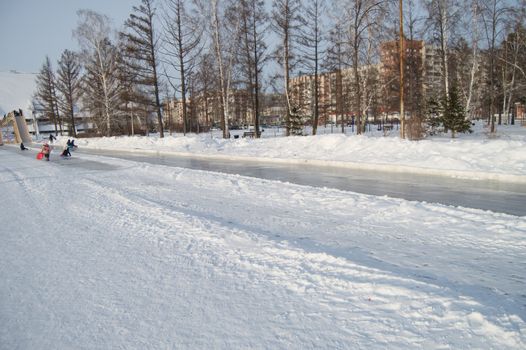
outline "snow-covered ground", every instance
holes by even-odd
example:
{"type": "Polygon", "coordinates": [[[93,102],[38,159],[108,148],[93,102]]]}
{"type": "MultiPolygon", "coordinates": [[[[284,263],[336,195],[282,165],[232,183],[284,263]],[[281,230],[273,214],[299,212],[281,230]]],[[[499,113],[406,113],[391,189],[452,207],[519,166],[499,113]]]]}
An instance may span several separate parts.
{"type": "MultiPolygon", "coordinates": [[[[23,154],[5,146],[0,152],[0,349],[107,349],[111,348],[266,349],[524,349],[526,345],[526,218],[465,208],[458,208],[282,183],[232,175],[157,166],[97,156],[75,154],[70,160],[35,161],[34,153],[23,154]]],[[[214,141],[210,154],[264,143],[258,140],[214,141]]],[[[194,148],[206,145],[196,137],[159,140],[152,143],[168,148],[183,142],[194,148]]],[[[86,144],[104,146],[105,140],[90,141],[86,144]]],[[[371,141],[342,139],[343,144],[371,141]]],[[[138,139],[134,144],[147,145],[148,139],[138,139]]],[[[442,140],[443,147],[455,147],[442,140]]],[[[337,137],[327,139],[332,146],[337,137]]]]}
{"type": "MultiPolygon", "coordinates": [[[[435,137],[417,142],[399,139],[395,130],[390,137],[382,137],[376,132],[367,133],[363,136],[336,134],[300,137],[271,137],[280,133],[272,129],[265,129],[266,137],[259,139],[242,138],[222,140],[217,133],[212,138],[210,134],[166,136],[163,140],[155,136],[143,137],[118,137],[82,139],[76,140],[80,147],[86,148],[168,153],[187,156],[214,157],[260,161],[269,161],[291,163],[305,163],[376,170],[451,176],[472,179],[488,179],[526,183],[526,128],[519,125],[499,126],[496,138],[490,138],[481,121],[474,128],[475,132],[452,139],[446,136],[435,137]]],[[[321,133],[331,130],[319,128],[321,133]]],[[[60,142],[64,144],[67,138],[63,137],[60,142]]],[[[243,131],[234,131],[238,134],[243,131]]]]}

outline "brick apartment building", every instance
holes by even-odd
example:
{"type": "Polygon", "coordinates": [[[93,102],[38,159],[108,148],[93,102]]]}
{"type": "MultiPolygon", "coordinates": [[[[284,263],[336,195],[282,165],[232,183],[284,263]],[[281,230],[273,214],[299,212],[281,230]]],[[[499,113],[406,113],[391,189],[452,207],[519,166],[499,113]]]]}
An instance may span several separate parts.
{"type": "MultiPolygon", "coordinates": [[[[319,122],[321,124],[340,122],[343,115],[343,121],[348,122],[351,120],[352,116],[358,114],[353,104],[352,96],[354,96],[355,86],[354,72],[352,68],[347,68],[340,71],[329,72],[320,74],[318,80],[318,94],[319,98],[318,102],[319,122]]],[[[301,75],[291,79],[291,88],[292,92],[291,97],[292,104],[298,108],[300,115],[308,118],[312,118],[314,109],[314,75],[301,75]]],[[[359,72],[362,89],[362,96],[366,102],[361,107],[362,110],[371,110],[376,109],[375,103],[378,98],[378,74],[380,70],[380,65],[368,65],[359,67],[359,72]]]]}
{"type": "MultiPolygon", "coordinates": [[[[380,44],[380,63],[359,67],[361,85],[362,101],[360,108],[371,119],[381,116],[399,114],[399,41],[390,41],[380,44]]],[[[426,96],[438,96],[441,90],[442,82],[438,50],[420,40],[405,40],[405,63],[404,67],[405,105],[407,113],[418,110],[426,96]]],[[[347,68],[342,70],[323,73],[319,75],[318,84],[320,125],[329,121],[339,123],[342,115],[345,123],[350,117],[357,114],[354,98],[355,85],[354,80],[354,74],[352,68],[347,68]]],[[[313,115],[314,101],[313,95],[314,87],[314,75],[300,75],[291,79],[292,93],[292,101],[299,109],[301,114],[308,117],[313,115]]]]}

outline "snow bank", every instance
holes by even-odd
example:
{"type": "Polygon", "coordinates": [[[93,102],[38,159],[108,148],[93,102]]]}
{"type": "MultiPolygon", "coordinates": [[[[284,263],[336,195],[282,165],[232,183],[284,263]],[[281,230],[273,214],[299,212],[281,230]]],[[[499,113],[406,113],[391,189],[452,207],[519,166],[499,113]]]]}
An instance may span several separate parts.
{"type": "Polygon", "coordinates": [[[401,140],[397,137],[360,136],[339,134],[299,137],[284,137],[253,139],[229,139],[213,138],[208,135],[167,136],[162,139],[155,136],[145,137],[108,137],[89,139],[79,139],[77,143],[84,148],[169,154],[192,157],[217,157],[233,160],[264,161],[291,163],[305,163],[374,170],[440,175],[473,179],[483,179],[518,182],[526,182],[526,129],[519,126],[501,128],[498,139],[489,139],[480,127],[475,135],[451,139],[441,137],[418,141],[401,140]]]}

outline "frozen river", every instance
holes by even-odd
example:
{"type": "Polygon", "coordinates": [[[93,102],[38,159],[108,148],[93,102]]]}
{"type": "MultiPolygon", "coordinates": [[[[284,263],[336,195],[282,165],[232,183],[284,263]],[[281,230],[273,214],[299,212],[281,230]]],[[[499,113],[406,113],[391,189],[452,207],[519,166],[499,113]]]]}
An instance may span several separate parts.
{"type": "Polygon", "coordinates": [[[526,185],[493,181],[457,179],[448,177],[379,172],[331,167],[324,167],[305,165],[288,165],[272,163],[231,161],[134,153],[110,151],[88,150],[82,150],[81,152],[155,164],[242,175],[272,180],[276,180],[309,186],[333,188],[367,194],[382,195],[416,201],[421,201],[488,210],[526,217],[526,185]]]}
{"type": "MultiPolygon", "coordinates": [[[[309,186],[334,188],[347,191],[419,201],[488,210],[526,217],[526,185],[493,181],[458,179],[449,177],[368,171],[363,170],[305,165],[291,165],[248,161],[246,162],[147,154],[85,149],[77,151],[70,160],[61,161],[61,165],[96,170],[110,170],[107,164],[78,158],[74,155],[85,153],[154,164],[225,173],[275,180],[309,186]]],[[[15,147],[3,147],[3,149],[13,152],[21,152],[15,147]]],[[[56,153],[52,155],[52,160],[60,160],[56,153]]],[[[24,156],[34,156],[34,152],[27,152],[24,156]]]]}

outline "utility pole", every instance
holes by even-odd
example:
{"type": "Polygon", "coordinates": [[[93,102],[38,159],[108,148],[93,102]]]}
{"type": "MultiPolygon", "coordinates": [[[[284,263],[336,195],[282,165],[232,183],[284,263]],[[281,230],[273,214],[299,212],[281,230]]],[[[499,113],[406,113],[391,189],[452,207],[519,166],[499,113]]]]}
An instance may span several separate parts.
{"type": "Polygon", "coordinates": [[[404,45],[403,22],[403,0],[399,0],[400,20],[400,32],[399,45],[400,77],[400,84],[399,88],[400,90],[400,136],[403,140],[405,137],[405,124],[404,101],[404,45]]]}

